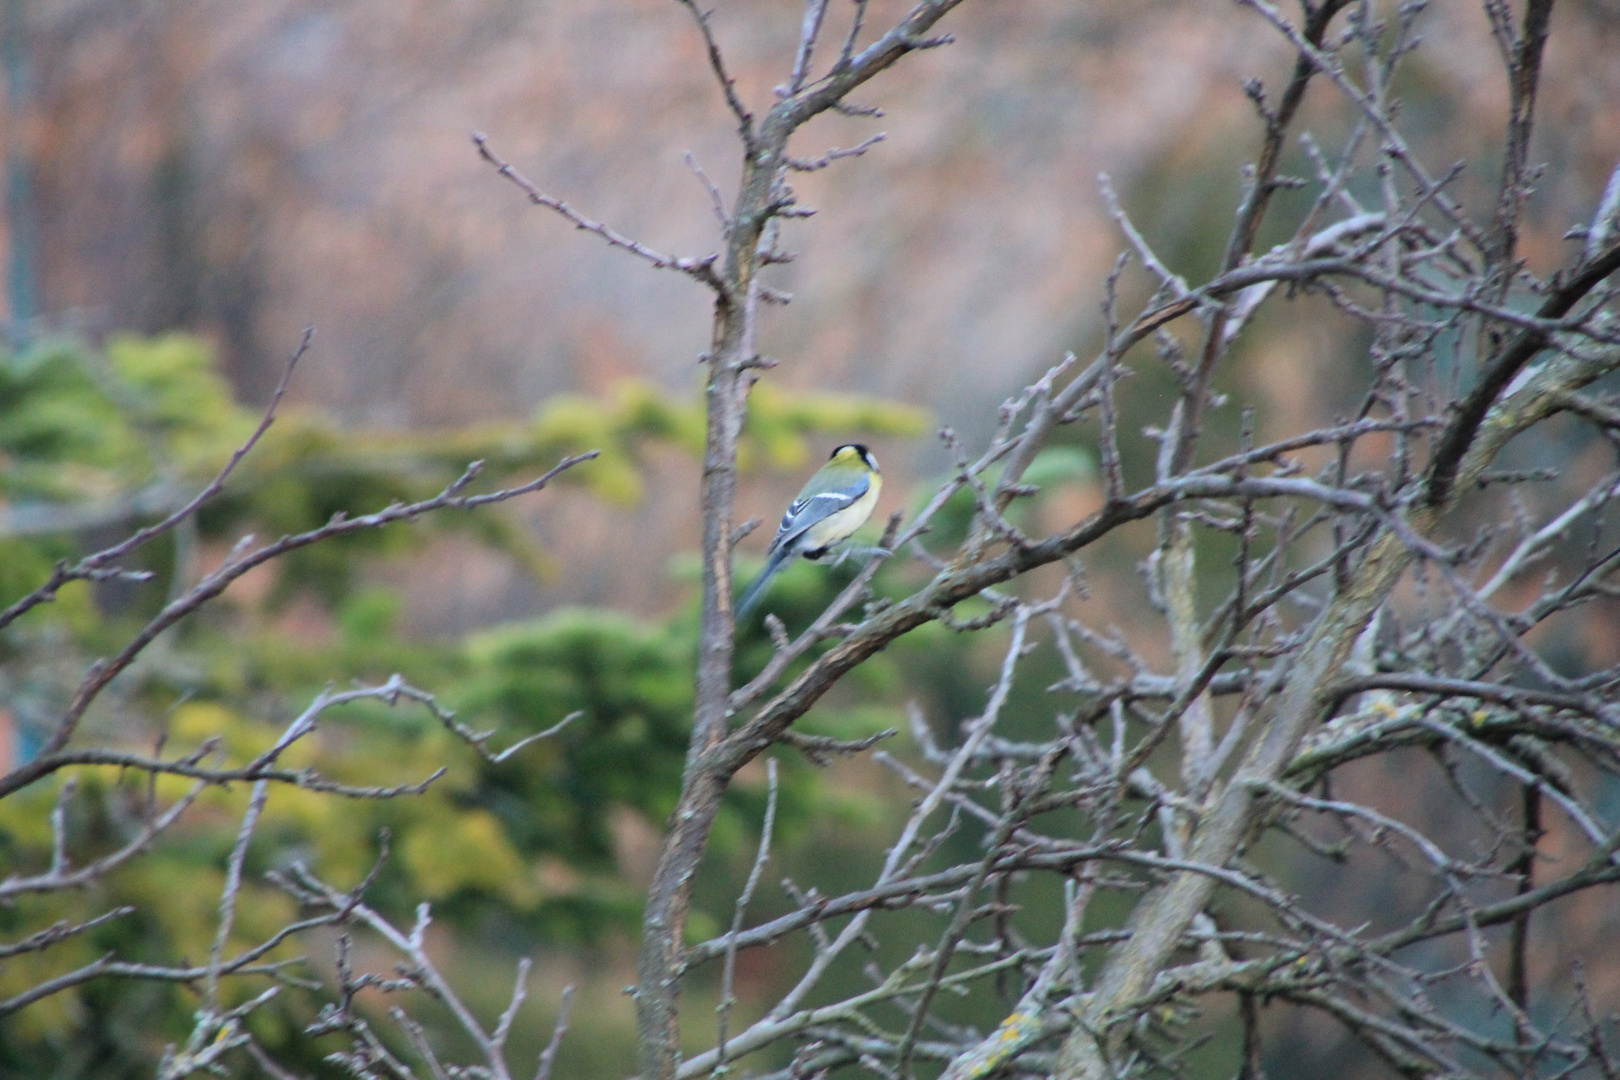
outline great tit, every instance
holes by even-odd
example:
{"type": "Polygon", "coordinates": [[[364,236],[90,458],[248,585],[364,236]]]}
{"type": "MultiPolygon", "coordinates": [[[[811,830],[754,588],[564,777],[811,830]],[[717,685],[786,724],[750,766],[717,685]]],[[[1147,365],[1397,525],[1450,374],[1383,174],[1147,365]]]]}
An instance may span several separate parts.
{"type": "Polygon", "coordinates": [[[793,556],[800,555],[813,560],[821,558],[832,547],[850,536],[867,520],[876,503],[882,481],[877,462],[865,444],[846,444],[835,448],[828,461],[809,480],[784,515],[768,552],[766,565],[737,604],[736,615],[739,619],[748,614],[759,600],[771,579],[793,556]]]}

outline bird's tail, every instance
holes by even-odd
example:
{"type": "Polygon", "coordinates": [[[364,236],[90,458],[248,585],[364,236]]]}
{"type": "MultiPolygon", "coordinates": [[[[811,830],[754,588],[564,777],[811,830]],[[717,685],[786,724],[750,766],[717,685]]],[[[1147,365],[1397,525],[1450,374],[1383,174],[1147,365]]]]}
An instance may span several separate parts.
{"type": "Polygon", "coordinates": [[[738,622],[748,615],[763,597],[766,588],[772,579],[790,557],[789,545],[783,545],[771,553],[764,568],[751,584],[737,603],[735,611],[735,618],[738,622]]]}

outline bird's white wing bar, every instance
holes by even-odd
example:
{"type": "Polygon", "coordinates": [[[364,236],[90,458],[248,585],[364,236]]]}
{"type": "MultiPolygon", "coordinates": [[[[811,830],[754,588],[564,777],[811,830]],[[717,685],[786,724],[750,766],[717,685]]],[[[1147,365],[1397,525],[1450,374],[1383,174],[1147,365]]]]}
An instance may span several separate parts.
{"type": "Polygon", "coordinates": [[[864,494],[870,484],[863,482],[859,491],[848,490],[820,493],[795,502],[784,519],[784,526],[790,521],[796,519],[796,523],[803,524],[813,523],[849,506],[864,494]]]}
{"type": "Polygon", "coordinates": [[[772,550],[793,541],[815,525],[850,507],[870,491],[870,483],[863,481],[859,490],[848,490],[824,492],[800,498],[792,504],[784,515],[777,534],[771,546],[772,550]]]}

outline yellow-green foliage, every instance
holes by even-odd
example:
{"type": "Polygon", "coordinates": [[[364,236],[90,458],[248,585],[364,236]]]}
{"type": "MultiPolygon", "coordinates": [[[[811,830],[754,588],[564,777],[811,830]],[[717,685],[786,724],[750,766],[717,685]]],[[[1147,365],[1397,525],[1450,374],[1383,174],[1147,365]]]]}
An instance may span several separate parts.
{"type": "Polygon", "coordinates": [[[122,336],[111,339],[103,356],[59,344],[0,360],[0,493],[8,500],[107,498],[126,493],[130,486],[158,479],[192,478],[217,469],[233,445],[252,429],[246,415],[231,400],[229,388],[215,370],[210,350],[197,338],[176,334],[150,339],[122,336]]]}
{"type": "Polygon", "coordinates": [[[785,390],[773,383],[760,383],[751,395],[745,441],[739,450],[743,467],[759,464],[784,471],[799,471],[824,451],[807,437],[811,434],[823,432],[916,435],[926,430],[931,414],[914,406],[856,395],[814,394],[785,390]]]}
{"type": "MultiPolygon", "coordinates": [[[[657,442],[701,455],[705,420],[699,393],[673,394],[643,381],[625,380],[599,398],[563,394],[541,403],[528,420],[498,420],[439,430],[369,429],[287,404],[226,488],[197,518],[202,536],[232,541],[245,531],[274,536],[316,529],[340,512],[352,516],[435,495],[475,460],[486,464],[474,491],[524,481],[550,468],[565,456],[596,449],[597,459],[562,476],[560,484],[584,484],[597,498],[623,505],[641,498],[644,448],[657,442]]],[[[129,524],[177,506],[218,470],[258,423],[259,413],[235,404],[205,341],[186,334],[155,337],[114,336],[102,353],[60,342],[0,362],[0,507],[100,509],[102,525],[129,524]],[[139,492],[148,497],[145,514],[116,504],[139,492]]],[[[927,420],[916,408],[849,395],[791,394],[763,385],[757,392],[743,448],[744,462],[796,470],[814,454],[810,437],[820,433],[912,433],[927,420]]],[[[345,595],[362,558],[399,553],[431,528],[462,528],[538,573],[553,564],[508,514],[443,514],[413,528],[369,532],[295,553],[282,574],[335,603],[345,595]]],[[[0,563],[0,605],[35,584],[67,550],[62,538],[31,528],[27,543],[19,545],[15,522],[1,518],[0,563]]]]}
{"type": "MultiPolygon", "coordinates": [[[[254,945],[296,916],[291,899],[264,881],[264,871],[301,859],[339,887],[354,887],[375,863],[386,831],[391,854],[367,899],[406,921],[420,899],[432,900],[437,923],[469,934],[492,928],[538,942],[596,938],[632,928],[641,898],[624,878],[618,830],[627,815],[656,830],[676,795],[689,724],[696,622],[690,605],[663,623],[581,608],[448,641],[411,641],[399,632],[400,597],[384,588],[349,588],[367,566],[415,541],[422,528],[459,528],[535,567],[545,559],[516,520],[495,508],[314,548],[282,570],[329,613],[335,632],[320,641],[300,640],[268,620],[210,611],[166,634],[162,654],[121,682],[117,713],[91,712],[80,739],[167,756],[200,753],[203,766],[238,767],[263,754],[324,685],[399,673],[440,696],[473,730],[497,729],[496,749],[578,711],[568,729],[498,765],[483,761],[419,704],[360,703],[330,712],[276,764],[357,787],[411,784],[446,769],[424,794],[360,801],[282,784],[273,786],[250,848],[231,952],[254,945]]],[[[199,337],[112,338],[103,352],[61,343],[0,360],[0,603],[14,600],[83,548],[73,532],[17,528],[13,510],[106,510],[98,528],[132,529],[197,492],[259,423],[258,412],[237,406],[199,337]],[[133,492],[158,492],[157,504],[119,510],[133,492]]],[[[602,456],[561,479],[617,503],[643,493],[643,453],[655,444],[700,456],[704,437],[700,394],[678,395],[641,382],[623,382],[601,397],[552,397],[527,418],[429,432],[365,429],[289,405],[197,522],[203,540],[290,533],[439,491],[473,460],[487,461],[479,489],[528,480],[568,454],[597,449],[602,456]]],[[[137,912],[0,968],[0,999],[108,953],[158,963],[199,962],[210,950],[225,867],[252,785],[204,790],[173,830],[90,892],[41,895],[0,911],[0,942],[126,904],[137,912]]],[[[139,1075],[154,1046],[185,1037],[195,996],[174,986],[94,982],[48,998],[0,1026],[0,1073],[57,1060],[66,1043],[90,1049],[100,1075],[139,1075]]],[[[91,655],[122,647],[132,624],[165,600],[177,554],[166,537],[129,560],[157,576],[104,609],[78,584],[0,635],[0,681],[69,691],[91,655]]],[[[918,431],[926,419],[911,407],[836,395],[795,395],[761,387],[744,442],[745,466],[800,470],[832,432],[844,438],[918,431]]],[[[73,866],[118,849],[155,813],[193,795],[194,780],[165,775],[150,790],[135,774],[86,766],[67,808],[73,866]]],[[[64,775],[0,800],[0,863],[8,873],[36,873],[51,864],[50,814],[64,775]]],[[[778,843],[786,845],[813,819],[871,820],[870,797],[824,793],[811,766],[786,758],[779,795],[778,843]]],[[[739,782],[715,828],[715,855],[748,859],[766,803],[761,782],[739,782]]],[[[881,707],[850,714],[828,707],[812,724],[853,735],[894,719],[881,707]]],[[[289,1003],[258,1014],[259,1037],[295,1034],[305,1021],[289,1003]]],[[[823,572],[800,581],[808,605],[833,584],[823,572]]],[[[730,900],[708,914],[701,896],[693,927],[720,925],[730,900]]],[[[228,1002],[262,990],[262,980],[228,987],[228,1002]]],[[[44,693],[33,722],[52,723],[52,697],[44,693]]]]}
{"type": "MultiPolygon", "coordinates": [[[[264,872],[299,858],[340,888],[354,887],[376,861],[386,829],[392,853],[367,898],[394,917],[409,920],[418,900],[432,900],[438,926],[536,943],[595,939],[633,927],[641,897],[624,879],[619,829],[628,817],[658,829],[674,800],[688,733],[696,624],[692,605],[657,623],[602,610],[569,610],[455,640],[413,641],[399,632],[400,597],[384,588],[351,586],[373,562],[411,544],[420,529],[401,528],[307,551],[282,573],[329,613],[335,632],[313,643],[279,629],[276,620],[212,610],[166,634],[150,661],[120,682],[117,709],[91,713],[79,738],[137,752],[176,757],[206,749],[202,765],[238,767],[265,752],[322,687],[401,674],[455,708],[472,729],[497,729],[496,749],[578,712],[567,729],[497,765],[482,760],[420,705],[365,702],[332,711],[277,764],[361,788],[415,783],[447,769],[423,794],[382,801],[351,799],[290,786],[273,786],[250,848],[231,952],[256,944],[296,915],[289,897],[265,882],[264,872]]],[[[164,512],[202,487],[260,420],[256,412],[236,405],[199,338],[113,338],[102,353],[61,343],[0,361],[0,604],[47,578],[52,563],[85,550],[74,532],[11,531],[13,510],[111,508],[136,491],[159,491],[164,512]]],[[[555,397],[527,418],[431,432],[363,429],[289,405],[196,523],[203,540],[293,532],[437,492],[476,458],[488,462],[479,489],[531,478],[571,453],[598,448],[601,457],[562,479],[615,502],[641,497],[644,452],[656,444],[702,454],[702,400],[630,381],[599,397],[555,397]]],[[[0,965],[0,999],[108,953],[167,964],[207,957],[224,870],[252,785],[208,789],[159,843],[87,892],[41,895],[0,911],[0,942],[127,903],[139,910],[57,946],[0,965]]],[[[77,1047],[99,1076],[145,1075],[164,1041],[185,1038],[196,996],[184,988],[122,982],[90,984],[56,995],[0,1024],[0,1074],[25,1074],[77,1047]]],[[[81,583],[0,634],[0,685],[73,686],[90,657],[119,647],[168,594],[177,553],[167,537],[130,559],[156,576],[99,607],[81,583]]],[[[839,438],[918,431],[925,417],[910,407],[834,395],[792,395],[762,387],[743,444],[749,466],[799,470],[834,432],[839,438]]],[[[67,811],[74,866],[119,848],[156,812],[192,795],[193,781],[165,775],[150,791],[136,774],[85,767],[67,811]]],[[[0,864],[8,874],[36,873],[51,864],[50,816],[63,776],[0,800],[0,864]]],[[[868,795],[827,796],[812,768],[789,756],[782,767],[776,839],[785,849],[812,819],[872,820],[868,795]]],[[[739,783],[713,833],[717,858],[748,860],[764,810],[763,783],[739,783]]],[[[535,566],[544,556],[512,517],[495,508],[424,523],[462,530],[535,566]]],[[[895,718],[881,706],[846,714],[831,703],[811,724],[854,737],[895,718]]],[[[260,1038],[297,1033],[307,1020],[288,1003],[257,1014],[260,1038]]],[[[699,898],[694,927],[719,926],[730,900],[699,898]]],[[[798,584],[808,605],[837,582],[813,568],[798,584]]],[[[99,528],[134,529],[157,509],[109,515],[99,528]]],[[[229,1001],[264,988],[252,978],[230,986],[229,1001]]],[[[48,693],[35,720],[53,721],[48,693]]]]}
{"type": "Polygon", "coordinates": [[[149,440],[157,440],[165,458],[175,459],[191,469],[211,470],[218,468],[220,452],[243,439],[251,429],[249,417],[234,403],[229,385],[215,367],[212,351],[202,340],[190,335],[174,333],[155,338],[117,335],[108,340],[104,351],[115,382],[107,389],[125,420],[149,440]]]}

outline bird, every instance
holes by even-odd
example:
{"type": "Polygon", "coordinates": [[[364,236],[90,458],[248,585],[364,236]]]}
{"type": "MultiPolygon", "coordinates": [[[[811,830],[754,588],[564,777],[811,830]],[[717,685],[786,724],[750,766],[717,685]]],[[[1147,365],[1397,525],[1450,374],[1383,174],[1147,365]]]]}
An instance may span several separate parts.
{"type": "Polygon", "coordinates": [[[764,590],[776,573],[796,555],[817,561],[830,549],[853,534],[871,515],[882,484],[877,461],[866,445],[854,443],[837,446],[827,462],[813,475],[787,509],[770,546],[765,567],[738,602],[735,616],[740,619],[748,614],[763,596],[764,590]]]}

